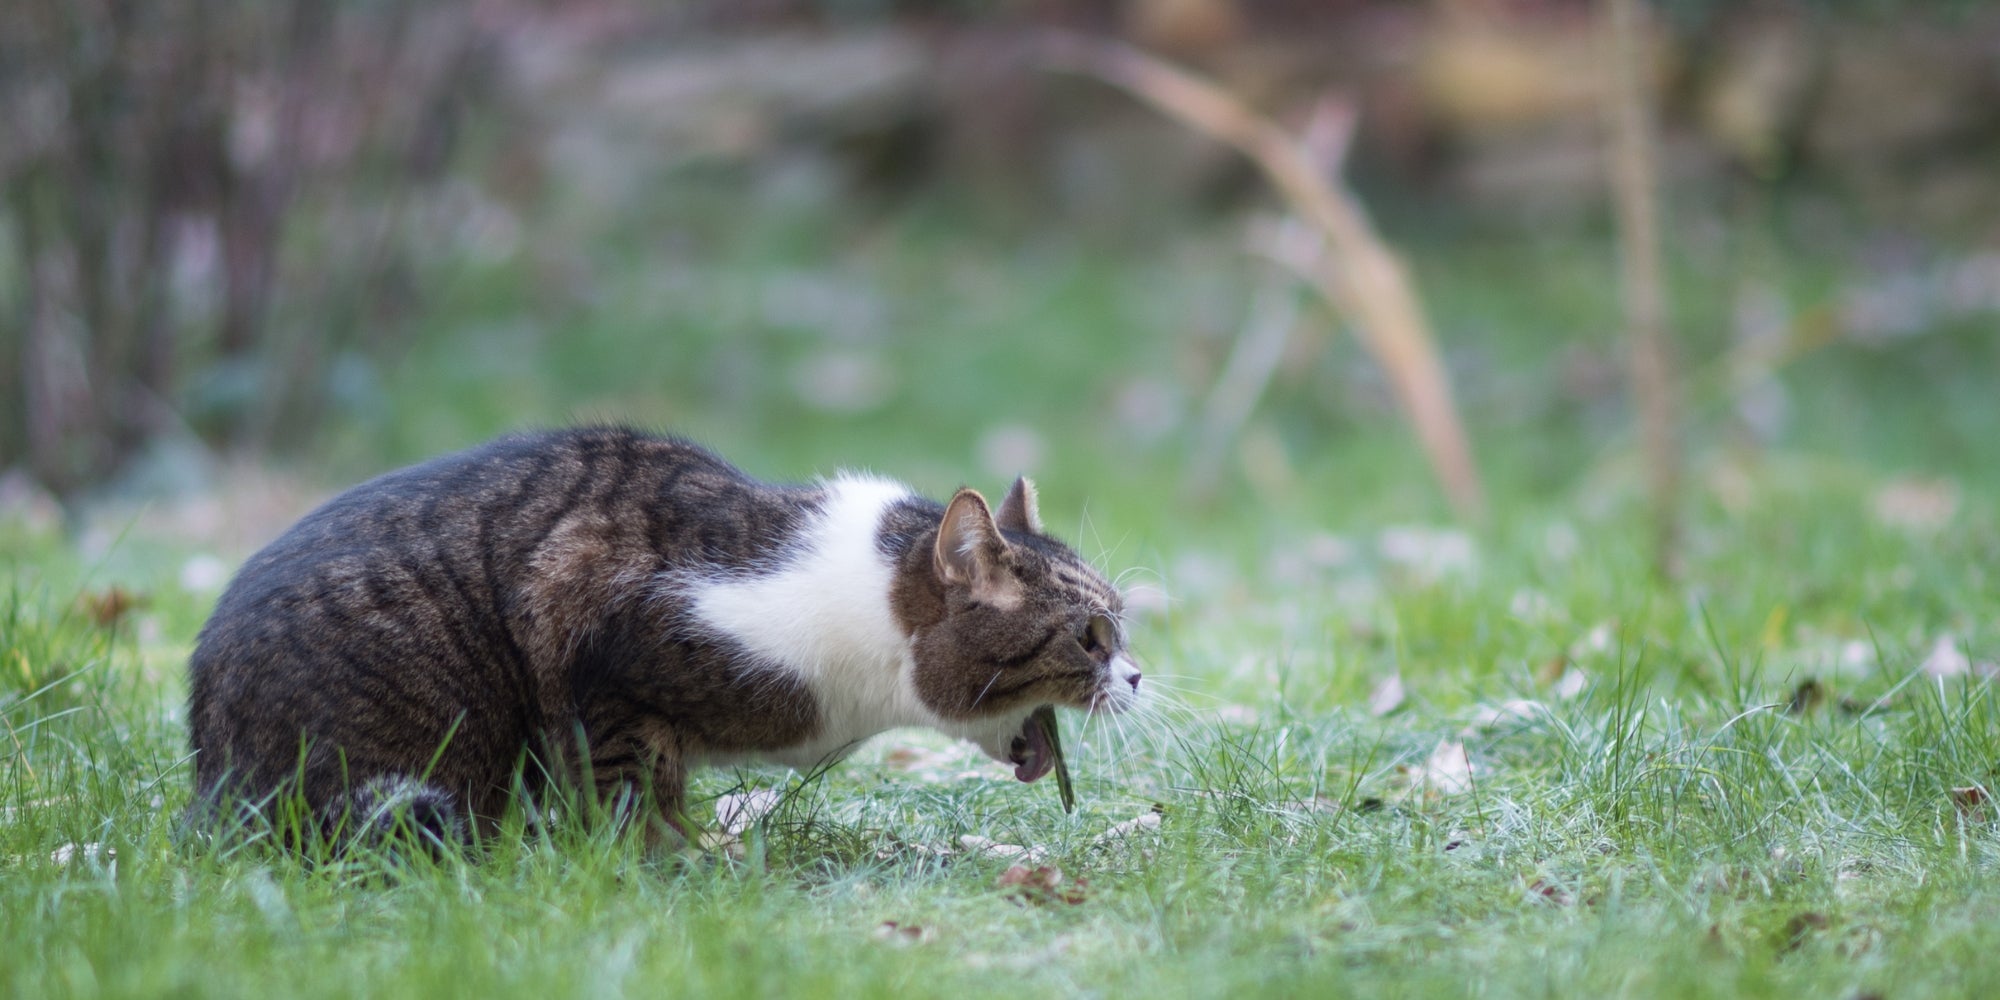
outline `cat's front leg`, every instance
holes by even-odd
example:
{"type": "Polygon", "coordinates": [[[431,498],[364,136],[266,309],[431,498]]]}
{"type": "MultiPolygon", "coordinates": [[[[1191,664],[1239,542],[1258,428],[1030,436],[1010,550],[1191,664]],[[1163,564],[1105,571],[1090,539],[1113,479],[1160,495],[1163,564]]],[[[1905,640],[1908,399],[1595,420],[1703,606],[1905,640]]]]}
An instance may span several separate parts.
{"type": "Polygon", "coordinates": [[[659,853],[674,851],[689,843],[698,843],[699,826],[690,819],[685,811],[687,772],[686,757],[677,740],[669,735],[651,742],[655,744],[651,759],[650,784],[655,809],[642,817],[649,851],[659,853]]]}
{"type": "Polygon", "coordinates": [[[643,827],[649,847],[673,849],[681,842],[691,842],[698,827],[685,816],[686,756],[676,735],[665,727],[637,724],[614,727],[600,726],[579,740],[583,750],[573,772],[579,792],[588,796],[595,814],[620,825],[635,821],[643,827]]]}

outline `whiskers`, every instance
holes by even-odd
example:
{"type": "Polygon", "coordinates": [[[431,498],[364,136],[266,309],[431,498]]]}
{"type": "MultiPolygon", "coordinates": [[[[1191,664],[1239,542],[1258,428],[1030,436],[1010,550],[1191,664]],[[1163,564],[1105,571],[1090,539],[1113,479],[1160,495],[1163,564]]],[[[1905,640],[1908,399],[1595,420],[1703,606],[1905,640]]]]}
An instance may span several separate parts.
{"type": "Polygon", "coordinates": [[[1159,613],[1167,611],[1174,602],[1165,584],[1165,578],[1159,571],[1150,567],[1134,565],[1126,568],[1115,575],[1111,581],[1111,586],[1120,596],[1123,607],[1114,615],[1123,631],[1130,625],[1135,600],[1142,603],[1146,612],[1159,613]],[[1138,577],[1138,587],[1142,587],[1151,592],[1141,599],[1133,582],[1138,577]]]}
{"type": "Polygon", "coordinates": [[[1135,565],[1126,568],[1115,575],[1112,581],[1113,585],[1122,592],[1126,589],[1127,581],[1137,575],[1143,574],[1150,578],[1150,582],[1164,590],[1165,578],[1160,572],[1149,566],[1135,565]]]}
{"type": "Polygon", "coordinates": [[[979,706],[1001,676],[1004,671],[996,670],[993,675],[975,698],[972,703],[971,707],[975,709],[979,706]]]}
{"type": "Polygon", "coordinates": [[[1122,711],[1110,710],[1111,699],[1108,693],[1101,693],[1092,700],[1092,708],[1086,717],[1092,727],[1110,733],[1113,757],[1122,760],[1136,756],[1162,758],[1176,745],[1180,734],[1200,721],[1200,713],[1187,704],[1187,696],[1207,697],[1162,681],[1160,675],[1146,673],[1142,682],[1142,694],[1122,711]]]}

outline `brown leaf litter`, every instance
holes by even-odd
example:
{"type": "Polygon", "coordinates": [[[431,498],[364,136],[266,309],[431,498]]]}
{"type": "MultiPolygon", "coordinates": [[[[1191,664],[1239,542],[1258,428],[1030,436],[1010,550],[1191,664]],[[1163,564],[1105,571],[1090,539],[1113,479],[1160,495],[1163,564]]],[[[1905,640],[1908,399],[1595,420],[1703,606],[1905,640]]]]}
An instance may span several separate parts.
{"type": "Polygon", "coordinates": [[[995,884],[1008,891],[1007,895],[1016,900],[1040,904],[1062,903],[1072,905],[1083,903],[1088,897],[1088,880],[1081,879],[1067,880],[1059,867],[1048,865],[1031,867],[1016,863],[1002,873],[995,884]]]}

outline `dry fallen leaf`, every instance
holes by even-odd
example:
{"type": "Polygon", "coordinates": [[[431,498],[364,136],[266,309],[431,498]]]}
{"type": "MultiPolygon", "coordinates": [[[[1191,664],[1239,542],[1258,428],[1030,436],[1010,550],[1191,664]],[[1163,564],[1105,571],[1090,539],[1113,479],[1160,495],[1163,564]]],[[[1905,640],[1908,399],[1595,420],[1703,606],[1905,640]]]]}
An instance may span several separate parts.
{"type": "Polygon", "coordinates": [[[1367,699],[1367,707],[1371,716],[1382,717],[1393,712],[1403,704],[1406,694],[1404,685],[1399,674],[1392,674],[1377,684],[1367,699]]]}
{"type": "Polygon", "coordinates": [[[1535,677],[1536,682],[1542,687],[1550,687],[1559,682],[1570,668],[1570,663],[1566,656],[1559,654],[1548,658],[1537,671],[1535,677]]]}
{"type": "Polygon", "coordinates": [[[135,593],[116,584],[99,591],[86,591],[77,598],[79,606],[98,627],[109,628],[116,627],[134,610],[145,606],[150,601],[145,595],[135,593]]]}
{"type": "Polygon", "coordinates": [[[1002,773],[1011,773],[1011,765],[1003,771],[966,743],[934,748],[915,741],[887,748],[881,758],[881,765],[888,770],[899,772],[918,782],[936,784],[988,779],[1002,773]]]}
{"type": "Polygon", "coordinates": [[[927,749],[910,746],[898,746],[885,753],[882,762],[884,766],[901,771],[912,771],[932,766],[943,756],[927,749]]]}
{"type": "Polygon", "coordinates": [[[1920,667],[1926,675],[1934,679],[1960,676],[1969,673],[1989,677],[2000,673],[2000,665],[1983,661],[1975,663],[1970,658],[1956,635],[1946,632],[1938,637],[1920,667]]]}
{"type": "Polygon", "coordinates": [[[739,860],[747,857],[747,852],[739,836],[714,830],[703,830],[696,833],[690,842],[694,849],[705,854],[722,855],[739,860]]]}
{"type": "MultiPolygon", "coordinates": [[[[1547,659],[1537,671],[1535,677],[1537,684],[1546,689],[1558,700],[1566,701],[1574,699],[1584,691],[1588,683],[1588,674],[1567,655],[1559,653],[1547,659]]],[[[1599,626],[1605,633],[1605,640],[1608,644],[1608,629],[1599,626]]]]}
{"type": "Polygon", "coordinates": [[[967,834],[959,836],[959,843],[966,852],[975,856],[987,857],[1004,860],[1009,859],[1018,859],[1031,862],[1040,860],[1046,856],[1046,851],[1041,847],[1030,845],[1019,845],[999,843],[980,835],[967,834]]]}
{"type": "Polygon", "coordinates": [[[1552,622],[1559,620],[1563,613],[1551,597],[1542,591],[1530,588],[1525,588],[1516,591],[1509,599],[1509,613],[1514,617],[1531,623],[1552,622]]]}
{"type": "Polygon", "coordinates": [[[1038,866],[1031,868],[1020,863],[1009,867],[995,882],[999,887],[1012,890],[1012,895],[1037,903],[1061,902],[1073,905],[1083,902],[1087,895],[1087,883],[1083,880],[1066,881],[1063,872],[1055,866],[1038,866]]]}
{"type": "Polygon", "coordinates": [[[1411,526],[1385,528],[1378,538],[1378,552],[1385,561],[1407,572],[1419,582],[1431,583],[1472,574],[1477,568],[1477,552],[1472,537],[1462,530],[1449,528],[1439,529],[1411,526]]]}
{"type": "Polygon", "coordinates": [[[1094,842],[1099,844],[1122,840],[1133,835],[1157,831],[1161,822],[1161,813],[1153,811],[1113,825],[1095,838],[1094,842]]]}
{"type": "Polygon", "coordinates": [[[930,941],[933,935],[930,929],[921,925],[903,924],[896,921],[884,921],[876,927],[872,935],[874,939],[901,946],[918,944],[930,941]]]}
{"type": "Polygon", "coordinates": [[[1979,822],[1987,819],[1988,815],[1985,807],[1991,797],[1983,786],[1953,787],[1950,791],[1950,796],[1955,807],[1961,816],[1971,821],[1979,822]]]}
{"type": "Polygon", "coordinates": [[[1414,790],[1442,795],[1456,795],[1470,790],[1473,786],[1472,769],[1463,743],[1451,740],[1445,740],[1440,742],[1425,762],[1406,771],[1414,790]]]}
{"type": "Polygon", "coordinates": [[[1572,904],[1573,900],[1569,893],[1557,885],[1542,879],[1536,879],[1529,887],[1530,893],[1558,906],[1568,906],[1572,904]]]}
{"type": "Polygon", "coordinates": [[[1572,643],[1567,652],[1567,658],[1572,662],[1582,660],[1593,655],[1602,655],[1612,651],[1617,624],[1616,619],[1598,623],[1572,643]]]}
{"type": "Polygon", "coordinates": [[[775,809],[782,800],[780,793],[771,789],[758,789],[745,792],[724,794],[716,800],[715,809],[718,825],[729,836],[739,836],[775,809]]]}
{"type": "Polygon", "coordinates": [[[885,862],[898,860],[906,855],[917,858],[936,859],[940,864],[947,863],[958,853],[951,848],[920,843],[897,843],[891,846],[878,849],[875,854],[876,859],[885,862]]]}
{"type": "Polygon", "coordinates": [[[1940,678],[1960,675],[1970,671],[1970,659],[1959,646],[1955,636],[1948,633],[1937,638],[1921,666],[1925,674],[1933,678],[1940,678]]]}
{"type": "Polygon", "coordinates": [[[1045,866],[1034,868],[1019,864],[1008,867],[996,880],[996,885],[1003,887],[1031,886],[1049,888],[1060,882],[1061,874],[1059,870],[1051,866],[1045,866]]]}
{"type": "Polygon", "coordinates": [[[63,844],[50,854],[51,863],[58,866],[66,866],[77,861],[96,863],[115,863],[117,852],[115,848],[108,848],[97,842],[63,844]]]}
{"type": "Polygon", "coordinates": [[[1887,526],[1912,531],[1934,531],[1947,525],[1955,514],[1959,500],[1959,489],[1953,481],[1940,479],[1899,479],[1886,484],[1876,492],[1873,498],[1873,509],[1878,520],[1887,526]]]}
{"type": "Polygon", "coordinates": [[[1497,705],[1483,705],[1475,711],[1463,734],[1470,735],[1482,730],[1506,725],[1527,723],[1549,714],[1548,708],[1540,702],[1527,699],[1510,699],[1497,705]]]}
{"type": "Polygon", "coordinates": [[[1588,675],[1584,670],[1573,666],[1563,672],[1551,687],[1550,691],[1557,699],[1565,701],[1573,700],[1585,690],[1588,684],[1588,675]]]}
{"type": "Polygon", "coordinates": [[[1804,944],[1813,933],[1823,930],[1829,925],[1829,920],[1825,914],[1813,911],[1805,911],[1796,915],[1789,920],[1784,931],[1785,943],[1782,950],[1787,951],[1795,950],[1804,944]]]}

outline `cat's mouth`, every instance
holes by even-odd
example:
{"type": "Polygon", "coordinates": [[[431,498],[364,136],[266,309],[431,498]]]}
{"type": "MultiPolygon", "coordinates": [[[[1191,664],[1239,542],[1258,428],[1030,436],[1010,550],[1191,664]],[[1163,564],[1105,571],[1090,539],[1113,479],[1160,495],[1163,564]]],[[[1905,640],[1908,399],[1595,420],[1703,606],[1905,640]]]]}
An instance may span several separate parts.
{"type": "Polygon", "coordinates": [[[1045,776],[1057,765],[1057,753],[1040,713],[1032,713],[1024,722],[1021,732],[1013,738],[1008,759],[1016,765],[1015,775],[1018,780],[1031,783],[1045,776]]]}

